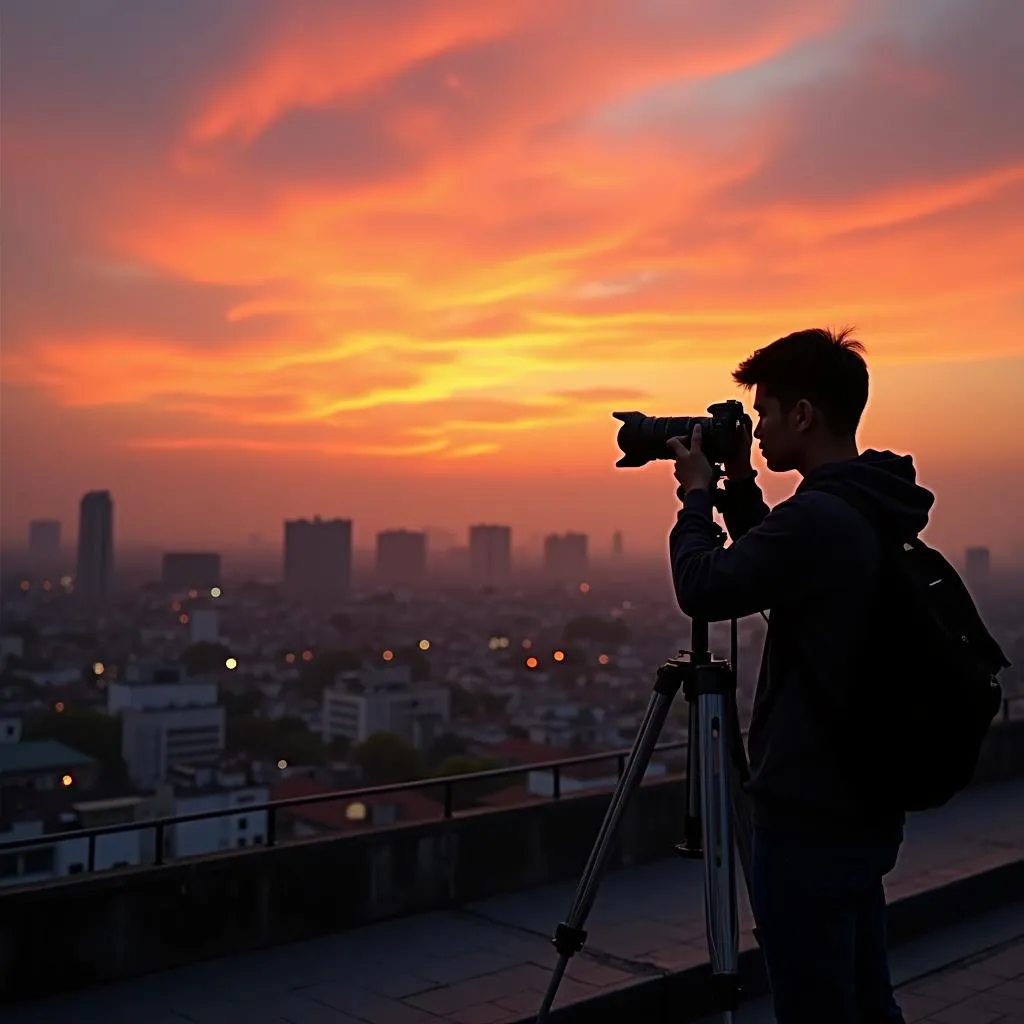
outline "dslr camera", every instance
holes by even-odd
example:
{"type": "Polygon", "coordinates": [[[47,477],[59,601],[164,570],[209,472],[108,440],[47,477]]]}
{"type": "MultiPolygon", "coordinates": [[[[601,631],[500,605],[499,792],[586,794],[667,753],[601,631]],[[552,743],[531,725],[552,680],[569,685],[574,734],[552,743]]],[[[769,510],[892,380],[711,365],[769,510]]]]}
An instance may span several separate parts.
{"type": "Polygon", "coordinates": [[[675,458],[666,442],[673,437],[680,437],[689,445],[694,426],[700,424],[702,436],[701,448],[706,458],[712,465],[726,462],[738,452],[743,436],[742,426],[749,428],[751,422],[739,400],[727,400],[710,405],[707,409],[709,416],[652,417],[636,411],[613,413],[613,417],[623,422],[617,437],[617,443],[623,454],[615,467],[641,467],[654,460],[675,458]]]}

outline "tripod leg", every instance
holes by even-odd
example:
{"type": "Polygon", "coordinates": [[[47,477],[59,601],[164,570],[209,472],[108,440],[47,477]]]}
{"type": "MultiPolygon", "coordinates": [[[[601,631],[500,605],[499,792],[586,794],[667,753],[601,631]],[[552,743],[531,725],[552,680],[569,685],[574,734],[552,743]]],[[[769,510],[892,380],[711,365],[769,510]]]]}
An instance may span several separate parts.
{"type": "Polygon", "coordinates": [[[732,814],[741,869],[748,894],[752,892],[752,874],[753,808],[744,786],[750,776],[736,702],[733,698],[726,704],[726,737],[729,756],[729,789],[732,807],[732,814]]]}
{"type": "Polygon", "coordinates": [[[570,958],[584,946],[586,933],[583,927],[591,909],[612,848],[614,837],[626,807],[643,778],[680,682],[667,673],[660,673],[640,730],[633,745],[624,773],[617,786],[581,879],[572,905],[565,921],[558,926],[553,941],[559,958],[536,1020],[537,1024],[545,1024],[570,958]]]}
{"type": "Polygon", "coordinates": [[[708,943],[713,982],[718,990],[718,1002],[729,1020],[738,1003],[738,912],[735,888],[735,854],[730,793],[731,764],[727,726],[727,696],[721,693],[705,692],[698,695],[701,756],[701,800],[704,831],[705,899],[708,943]]]}

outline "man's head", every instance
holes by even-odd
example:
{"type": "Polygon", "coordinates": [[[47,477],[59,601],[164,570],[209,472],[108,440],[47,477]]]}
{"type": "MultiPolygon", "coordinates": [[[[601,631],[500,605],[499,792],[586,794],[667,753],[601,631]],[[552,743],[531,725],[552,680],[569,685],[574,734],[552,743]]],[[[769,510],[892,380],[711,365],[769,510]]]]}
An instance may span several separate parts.
{"type": "Polygon", "coordinates": [[[807,329],[776,340],[744,360],[732,374],[737,385],[755,389],[754,408],[759,420],[753,436],[758,439],[768,468],[775,471],[797,470],[804,474],[825,461],[856,455],[855,434],[868,399],[868,370],[862,354],[863,346],[851,337],[850,328],[837,333],[823,329],[807,329]]]}

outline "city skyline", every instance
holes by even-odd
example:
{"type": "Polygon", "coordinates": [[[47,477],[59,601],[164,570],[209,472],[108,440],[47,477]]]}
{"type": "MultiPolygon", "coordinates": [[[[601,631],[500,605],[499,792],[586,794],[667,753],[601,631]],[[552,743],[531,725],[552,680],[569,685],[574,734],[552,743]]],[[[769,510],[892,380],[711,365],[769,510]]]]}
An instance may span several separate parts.
{"type": "MultiPolygon", "coordinates": [[[[1016,512],[1023,496],[1024,448],[1010,418],[1024,368],[1020,281],[1024,275],[1024,142],[1014,41],[1024,33],[1024,8],[996,0],[850,4],[790,0],[761,8],[612,2],[299,6],[263,0],[112,5],[81,0],[54,17],[36,0],[11,0],[5,6],[3,405],[2,543],[21,545],[29,519],[47,516],[71,523],[78,495],[98,487],[116,493],[120,542],[209,547],[277,530],[280,520],[311,513],[350,518],[368,532],[401,526],[413,494],[417,520],[451,528],[473,521],[501,521],[529,534],[576,528],[598,537],[624,528],[633,552],[661,551],[676,508],[670,466],[616,472],[614,409],[690,415],[736,393],[728,374],[753,349],[800,327],[854,325],[867,346],[873,389],[860,444],[915,453],[922,481],[938,495],[928,542],[956,551],[982,538],[999,561],[1024,561],[1016,512]]],[[[770,502],[787,496],[796,481],[761,475],[770,502]]]]}

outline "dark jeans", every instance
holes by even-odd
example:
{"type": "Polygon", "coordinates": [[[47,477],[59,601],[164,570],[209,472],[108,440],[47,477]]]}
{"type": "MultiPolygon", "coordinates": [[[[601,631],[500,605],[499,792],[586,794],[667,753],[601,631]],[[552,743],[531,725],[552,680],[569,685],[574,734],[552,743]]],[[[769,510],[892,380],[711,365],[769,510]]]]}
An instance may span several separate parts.
{"type": "Polygon", "coordinates": [[[895,865],[902,835],[846,840],[757,829],[754,836],[752,894],[753,909],[770,982],[777,1024],[903,1024],[904,1019],[894,999],[889,971],[886,935],[886,905],[881,880],[895,865]]]}

